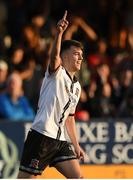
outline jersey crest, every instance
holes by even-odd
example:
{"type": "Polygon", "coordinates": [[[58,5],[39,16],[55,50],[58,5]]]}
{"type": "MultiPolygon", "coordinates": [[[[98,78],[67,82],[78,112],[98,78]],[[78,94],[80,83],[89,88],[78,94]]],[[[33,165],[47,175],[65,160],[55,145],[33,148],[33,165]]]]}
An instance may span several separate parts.
{"type": "Polygon", "coordinates": [[[75,94],[78,98],[79,93],[79,89],[77,87],[76,89],[75,94]]]}
{"type": "Polygon", "coordinates": [[[36,159],[32,159],[30,164],[30,168],[31,167],[38,169],[39,162],[40,161],[36,159]]]}

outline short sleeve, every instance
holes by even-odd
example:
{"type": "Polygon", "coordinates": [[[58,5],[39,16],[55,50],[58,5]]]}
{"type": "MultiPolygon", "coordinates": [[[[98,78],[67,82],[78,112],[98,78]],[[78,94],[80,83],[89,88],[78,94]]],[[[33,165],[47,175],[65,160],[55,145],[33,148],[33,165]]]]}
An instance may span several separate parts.
{"type": "Polygon", "coordinates": [[[45,73],[45,77],[48,78],[53,77],[57,78],[60,77],[62,70],[63,67],[60,65],[55,72],[49,73],[49,67],[48,65],[47,69],[45,73]]]}

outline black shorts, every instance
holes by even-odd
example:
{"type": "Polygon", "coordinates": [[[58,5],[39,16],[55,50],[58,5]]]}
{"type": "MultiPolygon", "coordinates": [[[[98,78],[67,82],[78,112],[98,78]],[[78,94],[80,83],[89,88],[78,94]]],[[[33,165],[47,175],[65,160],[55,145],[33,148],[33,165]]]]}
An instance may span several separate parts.
{"type": "Polygon", "coordinates": [[[24,147],[20,164],[20,170],[23,171],[36,175],[38,175],[42,174],[43,170],[49,165],[50,166],[54,166],[56,163],[61,162],[67,160],[76,159],[76,157],[72,149],[71,145],[67,141],[63,141],[57,140],[41,134],[38,132],[34,130],[30,130],[28,134],[27,138],[24,144],[24,147]]]}

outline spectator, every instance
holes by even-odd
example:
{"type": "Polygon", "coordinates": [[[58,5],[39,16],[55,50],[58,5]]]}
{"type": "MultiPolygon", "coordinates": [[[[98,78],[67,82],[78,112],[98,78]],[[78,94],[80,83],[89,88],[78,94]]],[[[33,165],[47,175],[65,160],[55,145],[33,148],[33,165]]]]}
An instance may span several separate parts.
{"type": "Polygon", "coordinates": [[[4,93],[0,95],[0,117],[12,121],[22,120],[23,121],[28,120],[32,121],[34,117],[34,113],[25,96],[23,96],[22,84],[22,80],[19,75],[20,74],[14,73],[12,73],[9,77],[7,81],[7,92],[4,93]]]}
{"type": "Polygon", "coordinates": [[[4,91],[6,87],[6,83],[8,72],[8,67],[7,63],[3,60],[0,60],[0,93],[4,91]]]}
{"type": "Polygon", "coordinates": [[[27,97],[29,101],[32,105],[33,109],[36,111],[38,107],[38,102],[37,104],[38,100],[39,94],[42,81],[44,72],[43,71],[42,67],[38,64],[37,64],[35,59],[34,56],[33,56],[29,54],[25,58],[25,62],[26,62],[24,70],[20,73],[21,77],[23,80],[23,88],[25,96],[27,97]],[[32,91],[29,91],[29,89],[32,89],[32,91]]]}
{"type": "Polygon", "coordinates": [[[112,92],[111,87],[109,83],[106,83],[103,85],[102,94],[99,99],[100,116],[101,117],[107,117],[105,118],[109,117],[107,118],[111,117],[114,117],[115,106],[114,105],[111,98],[112,98],[111,95],[112,92]]]}
{"type": "Polygon", "coordinates": [[[95,75],[92,75],[92,81],[95,81],[96,83],[96,87],[97,85],[96,91],[95,93],[98,97],[102,95],[102,89],[104,84],[110,81],[110,71],[111,73],[110,68],[108,65],[109,64],[101,63],[103,64],[99,64],[96,69],[95,71],[97,72],[93,74],[95,75]]]}
{"type": "Polygon", "coordinates": [[[133,118],[133,96],[132,89],[131,89],[126,96],[121,104],[117,114],[117,117],[126,118],[133,118]]]}
{"type": "Polygon", "coordinates": [[[107,41],[104,39],[100,38],[100,40],[99,38],[95,44],[96,47],[93,49],[97,49],[93,51],[95,52],[93,53],[88,55],[87,59],[89,67],[89,69],[90,67],[92,71],[93,70],[98,66],[101,64],[110,64],[108,55],[107,54],[107,47],[108,49],[107,41]]]}
{"type": "Polygon", "coordinates": [[[24,64],[23,60],[24,54],[24,50],[23,46],[19,44],[19,45],[17,44],[15,45],[13,45],[10,50],[10,57],[8,58],[9,60],[8,59],[9,69],[9,73],[13,73],[11,72],[16,71],[21,72],[23,69],[24,64]]]}
{"type": "Polygon", "coordinates": [[[37,63],[41,65],[41,66],[45,66],[45,68],[47,63],[48,65],[49,55],[50,42],[46,42],[44,38],[41,37],[38,31],[33,24],[31,25],[29,24],[27,25],[23,28],[22,36],[23,38],[23,44],[26,49],[27,54],[28,53],[32,53],[36,58],[37,63]]]}

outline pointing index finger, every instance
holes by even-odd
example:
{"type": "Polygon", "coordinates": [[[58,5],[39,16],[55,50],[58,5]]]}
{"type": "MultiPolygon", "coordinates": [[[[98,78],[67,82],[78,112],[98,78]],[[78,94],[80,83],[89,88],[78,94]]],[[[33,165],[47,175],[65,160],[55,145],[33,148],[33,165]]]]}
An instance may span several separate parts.
{"type": "Polygon", "coordinates": [[[67,14],[67,10],[66,10],[63,17],[63,20],[66,20],[67,14]]]}

